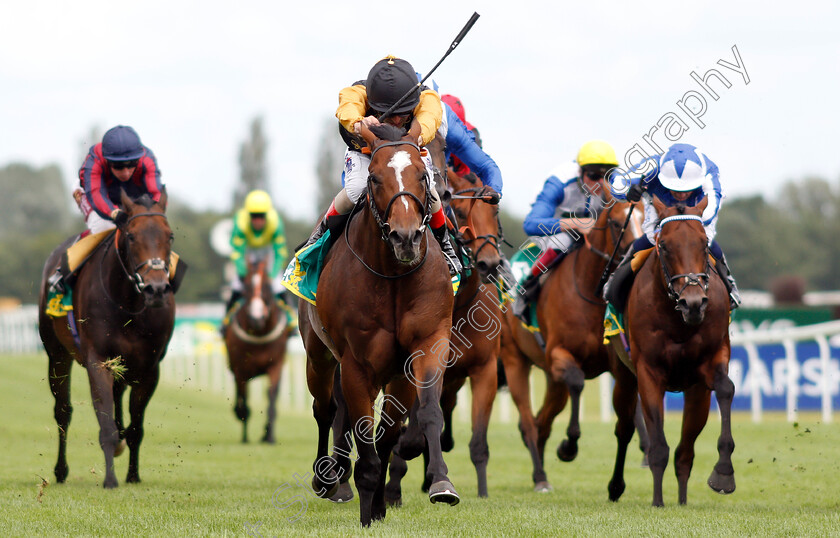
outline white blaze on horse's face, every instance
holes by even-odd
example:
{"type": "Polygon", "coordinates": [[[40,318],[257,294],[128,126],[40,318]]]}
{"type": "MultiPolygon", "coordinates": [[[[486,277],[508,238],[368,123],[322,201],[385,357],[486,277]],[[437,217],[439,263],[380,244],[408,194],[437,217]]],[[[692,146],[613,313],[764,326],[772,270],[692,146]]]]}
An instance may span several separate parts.
{"type": "MultiPolygon", "coordinates": [[[[409,154],[405,151],[400,150],[395,152],[388,164],[388,166],[394,169],[396,178],[400,191],[406,191],[402,180],[402,173],[406,167],[411,166],[411,159],[409,154]]],[[[409,208],[408,200],[403,196],[401,200],[407,212],[409,208]]]]}
{"type": "Polygon", "coordinates": [[[249,304],[249,315],[251,318],[256,320],[264,317],[267,311],[267,307],[262,297],[261,291],[262,289],[262,274],[258,272],[254,274],[253,273],[251,283],[252,285],[253,295],[249,304]]]}

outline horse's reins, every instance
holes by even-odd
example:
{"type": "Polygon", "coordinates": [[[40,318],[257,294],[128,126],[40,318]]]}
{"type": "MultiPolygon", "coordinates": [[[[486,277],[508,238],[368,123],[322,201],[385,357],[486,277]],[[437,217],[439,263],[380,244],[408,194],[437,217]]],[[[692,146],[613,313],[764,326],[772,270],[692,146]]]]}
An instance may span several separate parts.
{"type": "MultiPolygon", "coordinates": [[[[408,196],[417,203],[419,207],[423,208],[423,218],[419,230],[425,233],[426,227],[431,218],[431,212],[432,198],[430,192],[430,184],[428,174],[424,174],[424,183],[426,199],[425,204],[414,194],[405,190],[395,193],[388,202],[383,218],[376,206],[375,200],[372,194],[373,173],[369,175],[367,181],[367,191],[368,205],[373,218],[380,230],[381,239],[386,242],[390,233],[390,226],[387,219],[394,202],[402,196],[408,196]]],[[[350,221],[363,201],[360,197],[345,226],[344,235],[346,244],[349,250],[364,267],[377,276],[391,280],[401,278],[411,274],[424,265],[428,251],[428,240],[427,240],[421,261],[407,272],[395,275],[386,275],[378,272],[367,264],[350,245],[349,236],[350,221]]],[[[381,144],[372,150],[370,155],[371,161],[378,150],[384,147],[406,145],[410,146],[421,152],[420,146],[410,141],[389,141],[381,144]]]]}
{"type": "MultiPolygon", "coordinates": [[[[462,199],[471,200],[469,208],[467,212],[467,227],[473,231],[475,228],[472,217],[472,209],[477,201],[486,198],[481,194],[485,192],[486,186],[474,187],[460,190],[453,193],[450,199],[462,199]],[[465,196],[464,193],[476,193],[472,196],[465,196]]],[[[499,243],[504,240],[502,233],[501,222],[497,211],[495,216],[500,233],[499,235],[491,234],[476,235],[474,241],[484,240],[473,252],[473,258],[477,257],[479,253],[485,246],[489,245],[496,249],[497,253],[501,254],[499,243]]]]}
{"type": "Polygon", "coordinates": [[[601,296],[604,287],[610,275],[610,269],[614,262],[616,255],[620,249],[621,241],[634,212],[632,205],[631,208],[628,212],[627,217],[618,235],[618,239],[615,243],[613,251],[608,260],[608,262],[602,274],[596,289],[596,296],[601,296]]]}
{"type": "MultiPolygon", "coordinates": [[[[116,231],[106,245],[104,254],[100,259],[100,267],[99,276],[100,284],[107,299],[114,305],[132,315],[139,314],[146,309],[145,303],[141,309],[135,312],[128,311],[111,297],[104,283],[103,276],[103,267],[105,256],[113,243],[115,247],[116,256],[125,275],[134,286],[135,291],[141,295],[146,285],[143,280],[143,276],[152,270],[163,270],[169,273],[169,263],[159,258],[152,258],[140,264],[135,265],[134,274],[130,273],[119,251],[119,238],[122,228],[118,227],[116,231]],[[139,273],[140,269],[148,265],[148,268],[141,274],[139,273]]],[[[164,213],[145,212],[133,215],[127,219],[124,225],[125,226],[137,217],[161,217],[168,222],[164,213]]],[[[128,262],[132,266],[132,257],[130,249],[127,249],[126,253],[129,259],[128,262]]]]}
{"type": "MultiPolygon", "coordinates": [[[[666,282],[666,287],[669,297],[673,300],[677,302],[684,291],[690,286],[701,286],[704,292],[708,290],[710,276],[707,272],[697,273],[688,273],[671,276],[663,257],[660,253],[660,248],[658,239],[657,237],[656,251],[666,282]],[[686,281],[679,291],[674,290],[674,281],[681,279],[685,277],[686,281]]],[[[656,231],[660,232],[665,223],[677,221],[699,221],[702,226],[703,220],[701,217],[694,215],[674,215],[661,220],[657,226],[656,231]]],[[[709,249],[707,245],[705,249],[705,268],[710,267],[709,258],[709,249]]]]}

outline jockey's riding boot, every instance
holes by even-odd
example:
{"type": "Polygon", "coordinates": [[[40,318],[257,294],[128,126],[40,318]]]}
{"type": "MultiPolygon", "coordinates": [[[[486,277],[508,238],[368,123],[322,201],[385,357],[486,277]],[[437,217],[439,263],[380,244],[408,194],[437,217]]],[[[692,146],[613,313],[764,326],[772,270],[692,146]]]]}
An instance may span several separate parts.
{"type": "Polygon", "coordinates": [[[622,288],[628,288],[623,284],[628,278],[632,278],[632,267],[631,262],[635,252],[632,248],[630,248],[614,271],[610,275],[604,287],[603,294],[604,300],[610,303],[617,308],[619,312],[623,312],[627,295],[622,294],[622,288]]]}
{"type": "Polygon", "coordinates": [[[721,276],[730,298],[730,311],[739,307],[741,303],[741,297],[734,278],[731,273],[724,255],[722,255],[720,259],[716,259],[716,267],[718,272],[721,276]]]}
{"type": "Polygon", "coordinates": [[[47,280],[48,285],[48,289],[51,293],[58,294],[66,294],[66,288],[63,275],[60,266],[47,280]]]}
{"type": "Polygon", "coordinates": [[[223,339],[225,337],[228,315],[232,308],[235,303],[242,297],[242,293],[238,291],[231,291],[230,296],[225,306],[223,317],[222,321],[219,328],[219,331],[223,339]]]}
{"type": "Polygon", "coordinates": [[[327,216],[325,216],[320,222],[318,226],[312,233],[305,243],[304,243],[296,249],[299,251],[313,244],[322,237],[328,228],[327,225],[327,216]]]}
{"type": "Polygon", "coordinates": [[[436,229],[432,229],[433,234],[439,243],[442,251],[447,261],[449,268],[450,276],[455,277],[464,269],[450,241],[449,234],[445,224],[436,229]]]}
{"type": "Polygon", "coordinates": [[[514,314],[525,322],[530,324],[530,320],[526,319],[526,314],[529,306],[538,298],[541,287],[540,282],[540,276],[529,275],[526,280],[522,283],[522,291],[516,298],[514,302],[513,309],[514,314]]]}

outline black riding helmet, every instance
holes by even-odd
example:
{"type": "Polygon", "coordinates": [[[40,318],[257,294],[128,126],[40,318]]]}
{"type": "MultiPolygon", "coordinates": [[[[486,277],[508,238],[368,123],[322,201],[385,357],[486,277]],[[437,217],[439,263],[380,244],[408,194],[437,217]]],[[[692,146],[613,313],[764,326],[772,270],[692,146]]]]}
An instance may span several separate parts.
{"type": "Polygon", "coordinates": [[[376,63],[370,71],[365,84],[367,93],[368,105],[377,112],[384,113],[404,95],[410,91],[411,93],[391,114],[402,115],[412,112],[419,103],[420,91],[415,70],[406,60],[389,56],[376,63]]]}

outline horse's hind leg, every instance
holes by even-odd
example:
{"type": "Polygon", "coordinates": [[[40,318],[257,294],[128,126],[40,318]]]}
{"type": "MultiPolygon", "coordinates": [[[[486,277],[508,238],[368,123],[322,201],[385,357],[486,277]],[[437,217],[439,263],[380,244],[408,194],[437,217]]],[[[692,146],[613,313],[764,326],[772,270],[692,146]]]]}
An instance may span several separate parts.
{"type": "MultiPolygon", "coordinates": [[[[636,411],[634,417],[635,428],[638,433],[639,439],[639,449],[643,454],[641,466],[644,467],[648,467],[648,460],[647,451],[650,445],[650,442],[647,430],[645,426],[644,418],[640,403],[637,396],[637,402],[635,407],[636,411]]],[[[635,378],[634,380],[634,387],[635,385],[635,378]]]]}
{"type": "Polygon", "coordinates": [[[63,483],[66,479],[69,469],[66,459],[67,432],[71,419],[73,410],[70,399],[71,375],[73,360],[66,351],[60,348],[60,343],[58,348],[48,349],[49,359],[49,385],[55,400],[54,415],[58,428],[58,437],[59,443],[58,458],[54,470],[57,483],[63,483]]]}
{"type": "Polygon", "coordinates": [[[155,366],[139,384],[132,387],[129,399],[130,424],[126,432],[126,438],[129,450],[129,463],[126,483],[137,483],[141,481],[139,475],[139,450],[144,434],[143,423],[145,410],[157,386],[159,375],[158,366],[155,366]]]}
{"type": "Polygon", "coordinates": [[[282,361],[277,361],[268,369],[268,385],[267,396],[268,400],[267,415],[267,420],[264,434],[260,442],[275,444],[274,426],[276,419],[276,405],[279,389],[282,365],[282,361]]]}
{"type": "MultiPolygon", "coordinates": [[[[116,447],[119,443],[119,436],[114,418],[113,385],[113,376],[109,369],[104,366],[104,359],[90,351],[87,358],[87,370],[89,378],[93,405],[100,429],[99,440],[105,459],[105,478],[103,484],[104,488],[116,488],[118,484],[115,473],[113,460],[116,447]]],[[[131,446],[130,436],[128,445],[131,446]]]]}
{"type": "Polygon", "coordinates": [[[718,442],[719,459],[714,468],[708,480],[708,485],[717,492],[727,494],[732,493],[735,489],[734,469],[732,465],[731,456],[734,450],[735,446],[731,431],[731,405],[734,394],[734,385],[726,373],[726,368],[725,364],[718,367],[715,372],[714,383],[714,389],[721,415],[721,432],[718,442]]]}
{"type": "Polygon", "coordinates": [[[561,378],[567,389],[571,406],[569,421],[566,433],[567,437],[558,445],[557,456],[561,461],[570,462],[576,458],[578,451],[578,441],[581,435],[579,418],[580,412],[580,398],[584,385],[585,377],[583,372],[569,352],[561,347],[554,347],[550,354],[551,374],[555,381],[561,378]]]}
{"type": "Polygon", "coordinates": [[[684,392],[684,406],[681,439],[675,451],[675,459],[674,464],[675,472],[678,482],[678,494],[679,504],[687,504],[687,486],[695,454],[694,447],[696,439],[702,431],[708,419],[710,400],[710,391],[701,383],[697,383],[684,392]]]}
{"type": "Polygon", "coordinates": [[[538,432],[531,406],[529,378],[530,366],[523,357],[508,350],[503,345],[502,350],[502,357],[509,390],[520,415],[519,427],[523,442],[531,455],[533,469],[532,478],[537,492],[549,492],[552,488],[547,479],[541,456],[538,450],[538,432]]]}
{"type": "Polygon", "coordinates": [[[338,503],[348,502],[353,499],[354,494],[349,482],[352,472],[351,452],[352,446],[352,426],[350,422],[347,405],[341,389],[340,368],[336,368],[333,385],[333,396],[337,408],[332,425],[333,439],[333,458],[337,463],[339,478],[338,490],[330,497],[331,501],[338,503]]]}
{"type": "Polygon", "coordinates": [[[544,454],[545,446],[552,430],[553,421],[564,408],[568,400],[568,389],[566,384],[561,381],[555,381],[551,375],[546,375],[546,390],[542,406],[535,417],[538,434],[537,445],[540,458],[544,463],[544,454]]]}
{"type": "Polygon", "coordinates": [[[637,404],[637,384],[635,376],[622,364],[618,364],[613,367],[613,374],[616,380],[613,392],[613,406],[617,416],[617,421],[615,429],[615,434],[617,441],[617,450],[613,475],[608,485],[608,495],[610,501],[617,501],[625,491],[624,471],[627,449],[636,427],[634,417],[640,416],[641,406],[637,404]]]}
{"type": "Polygon", "coordinates": [[[389,479],[385,487],[385,500],[387,505],[393,507],[399,507],[402,505],[401,488],[401,481],[407,472],[407,462],[395,452],[391,454],[391,459],[388,470],[389,479]]]}
{"type": "Polygon", "coordinates": [[[489,458],[489,448],[487,442],[487,434],[488,426],[496,393],[497,381],[497,368],[494,360],[489,360],[470,376],[472,395],[472,437],[469,444],[470,458],[476,470],[478,485],[478,497],[488,497],[487,482],[487,466],[489,458]]]}
{"type": "Polygon", "coordinates": [[[247,424],[250,414],[250,410],[247,404],[248,394],[248,381],[249,380],[237,377],[235,381],[236,387],[236,396],[234,408],[235,415],[242,424],[242,436],[241,443],[248,443],[247,434],[247,424]]]}

